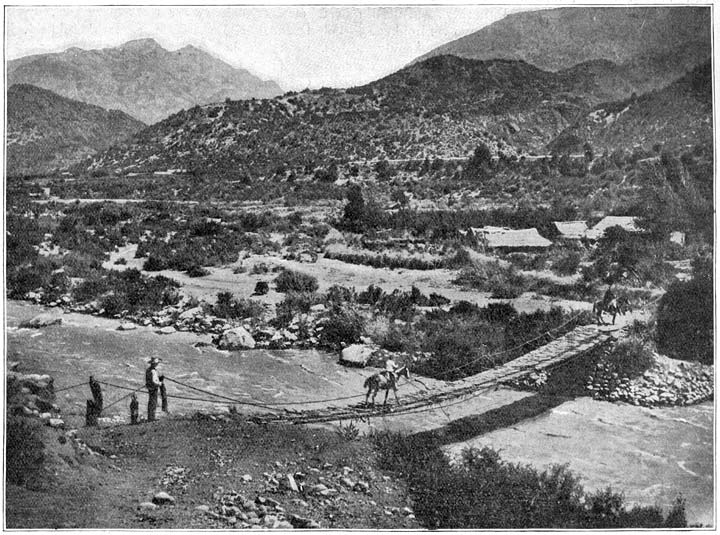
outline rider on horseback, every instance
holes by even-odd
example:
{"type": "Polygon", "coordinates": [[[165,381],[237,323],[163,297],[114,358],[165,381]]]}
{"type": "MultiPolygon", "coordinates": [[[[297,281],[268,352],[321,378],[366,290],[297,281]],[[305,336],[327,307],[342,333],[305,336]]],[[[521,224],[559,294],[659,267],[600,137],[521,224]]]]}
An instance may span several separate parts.
{"type": "Polygon", "coordinates": [[[612,306],[613,307],[617,307],[617,299],[615,295],[612,291],[612,285],[610,285],[606,291],[603,298],[603,305],[605,309],[607,309],[612,306]]]}
{"type": "Polygon", "coordinates": [[[385,368],[382,373],[387,379],[389,381],[394,384],[397,380],[396,372],[399,367],[390,357],[385,364],[385,368]]]}

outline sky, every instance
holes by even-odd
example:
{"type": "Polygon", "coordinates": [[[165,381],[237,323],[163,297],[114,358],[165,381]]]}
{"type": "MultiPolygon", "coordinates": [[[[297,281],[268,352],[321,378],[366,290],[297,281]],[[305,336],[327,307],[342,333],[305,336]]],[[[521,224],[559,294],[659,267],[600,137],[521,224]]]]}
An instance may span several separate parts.
{"type": "Polygon", "coordinates": [[[367,83],[397,70],[424,53],[442,44],[470,33],[511,13],[527,9],[519,5],[331,6],[280,6],[147,7],[137,6],[118,7],[84,6],[47,7],[8,6],[5,10],[5,47],[7,60],[28,55],[61,51],[74,46],[86,49],[114,47],[133,39],[151,37],[168,50],[175,50],[189,44],[199,47],[235,67],[242,67],[264,79],[276,80],[284,89],[346,87],[367,83]]]}

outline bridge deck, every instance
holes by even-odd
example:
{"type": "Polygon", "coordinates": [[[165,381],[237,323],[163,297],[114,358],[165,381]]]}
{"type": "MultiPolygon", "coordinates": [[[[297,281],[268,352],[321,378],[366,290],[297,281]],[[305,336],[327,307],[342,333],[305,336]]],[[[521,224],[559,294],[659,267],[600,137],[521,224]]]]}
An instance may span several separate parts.
{"type": "MultiPolygon", "coordinates": [[[[537,370],[545,370],[582,355],[590,350],[606,343],[614,337],[612,331],[592,325],[579,327],[560,338],[503,365],[454,382],[449,382],[439,389],[402,395],[399,405],[393,405],[393,414],[412,412],[494,387],[498,384],[523,377],[537,370]]],[[[381,406],[368,407],[361,403],[353,405],[300,411],[288,409],[278,414],[264,414],[255,416],[252,420],[262,423],[278,422],[311,423],[368,418],[388,414],[381,406]]]]}

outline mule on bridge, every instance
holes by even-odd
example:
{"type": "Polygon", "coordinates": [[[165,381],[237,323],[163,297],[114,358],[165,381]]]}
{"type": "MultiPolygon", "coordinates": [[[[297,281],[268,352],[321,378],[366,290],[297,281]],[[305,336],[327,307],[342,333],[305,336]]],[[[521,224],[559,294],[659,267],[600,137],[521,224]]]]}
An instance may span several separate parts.
{"type": "Polygon", "coordinates": [[[397,369],[394,373],[378,372],[366,379],[363,386],[367,389],[365,404],[367,405],[372,392],[371,405],[374,406],[377,393],[381,390],[385,390],[385,396],[383,406],[386,405],[390,390],[393,391],[397,404],[399,404],[397,393],[397,381],[400,377],[404,377],[410,380],[410,372],[408,366],[406,365],[397,369]]]}
{"type": "Polygon", "coordinates": [[[602,317],[603,313],[612,314],[612,325],[614,325],[618,314],[623,315],[630,311],[630,303],[628,298],[622,295],[621,297],[612,299],[606,302],[605,300],[598,301],[593,304],[593,313],[596,317],[599,325],[606,325],[606,324],[602,317]]]}

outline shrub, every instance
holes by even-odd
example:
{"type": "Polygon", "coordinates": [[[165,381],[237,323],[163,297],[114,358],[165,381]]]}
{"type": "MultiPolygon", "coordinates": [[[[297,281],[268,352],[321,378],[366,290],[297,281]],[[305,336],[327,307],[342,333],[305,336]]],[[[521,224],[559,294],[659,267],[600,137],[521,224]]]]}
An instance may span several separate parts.
{"type": "Polygon", "coordinates": [[[577,251],[567,251],[559,256],[556,261],[552,265],[552,270],[559,275],[572,275],[576,273],[579,267],[581,259],[581,254],[577,251]]]}
{"type": "Polygon", "coordinates": [[[275,280],[276,288],[277,292],[308,292],[313,293],[317,291],[319,287],[317,278],[300,272],[284,269],[275,280]]]}
{"type": "Polygon", "coordinates": [[[677,281],[672,284],[659,302],[657,313],[657,346],[659,351],[673,358],[710,364],[714,363],[713,339],[714,335],[713,306],[713,288],[712,271],[708,275],[696,274],[692,280],[687,282],[677,281]]]}
{"type": "Polygon", "coordinates": [[[382,468],[392,471],[405,478],[414,504],[415,513],[424,526],[431,529],[527,529],[650,528],[684,526],[684,506],[681,500],[664,520],[658,507],[636,507],[629,511],[625,509],[623,496],[608,489],[588,496],[579,482],[580,478],[574,474],[565,466],[556,465],[541,472],[530,466],[503,461],[495,450],[487,447],[479,450],[474,448],[464,450],[460,459],[452,465],[440,448],[440,440],[429,434],[406,436],[385,432],[371,435],[382,468]]]}
{"type": "Polygon", "coordinates": [[[211,309],[213,314],[218,317],[229,319],[242,319],[251,317],[254,318],[261,317],[264,313],[265,309],[262,303],[249,299],[241,299],[235,298],[231,292],[219,292],[217,295],[217,302],[211,309]]]}
{"type": "Polygon", "coordinates": [[[8,482],[19,485],[26,483],[41,469],[45,458],[44,445],[41,438],[42,428],[41,422],[37,419],[13,415],[8,415],[6,431],[6,476],[8,482]]]}
{"type": "Polygon", "coordinates": [[[346,305],[334,307],[322,324],[322,330],[319,336],[320,342],[326,346],[335,349],[339,349],[344,346],[359,342],[364,328],[364,319],[357,310],[346,305]]]}
{"type": "Polygon", "coordinates": [[[190,267],[190,268],[186,270],[186,274],[190,277],[202,277],[206,276],[210,274],[209,270],[200,266],[195,265],[190,267]]]}
{"type": "Polygon", "coordinates": [[[284,300],[276,306],[276,315],[275,322],[277,327],[284,327],[288,325],[297,314],[308,313],[311,307],[321,301],[321,297],[317,293],[303,292],[288,292],[285,296],[284,300]]]}

